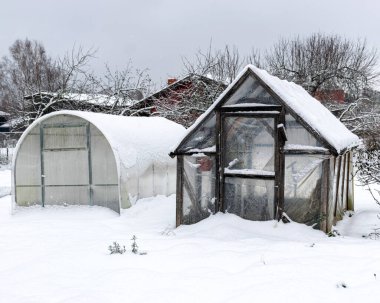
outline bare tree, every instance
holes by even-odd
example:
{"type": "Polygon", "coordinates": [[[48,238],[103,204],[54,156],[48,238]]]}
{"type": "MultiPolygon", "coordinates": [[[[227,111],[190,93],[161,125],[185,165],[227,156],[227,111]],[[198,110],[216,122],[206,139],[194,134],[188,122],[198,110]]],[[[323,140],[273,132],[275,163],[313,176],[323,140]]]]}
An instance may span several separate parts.
{"type": "Polygon", "coordinates": [[[125,114],[128,107],[135,102],[140,100],[151,93],[154,87],[154,84],[149,74],[147,69],[141,69],[134,68],[130,60],[126,66],[120,70],[113,70],[108,66],[106,66],[106,71],[103,76],[99,77],[93,74],[89,74],[87,78],[91,88],[86,89],[97,94],[102,94],[111,97],[115,97],[110,104],[112,110],[108,113],[117,114],[125,114]],[[116,102],[113,101],[117,98],[116,102]]]}
{"type": "Polygon", "coordinates": [[[0,85],[1,89],[0,96],[2,106],[13,114],[18,111],[22,111],[25,107],[23,97],[25,95],[44,90],[50,91],[54,91],[58,89],[60,80],[62,73],[57,63],[50,57],[46,53],[44,46],[40,43],[36,41],[26,40],[16,40],[9,50],[10,52],[10,57],[3,57],[0,63],[0,85]]]}
{"type": "Polygon", "coordinates": [[[47,55],[46,51],[42,43],[27,39],[23,40],[16,40],[10,48],[10,57],[3,57],[0,63],[0,100],[2,109],[10,113],[11,118],[17,118],[18,124],[15,128],[23,128],[28,125],[36,118],[49,111],[53,103],[58,103],[56,99],[46,103],[46,99],[42,102],[36,98],[24,98],[25,96],[39,94],[43,92],[55,92],[60,94],[78,90],[85,82],[85,72],[84,68],[89,60],[94,54],[91,50],[85,51],[81,48],[75,48],[61,59],[54,59],[47,55]]]}
{"type": "Polygon", "coordinates": [[[198,50],[194,59],[184,58],[183,61],[184,67],[186,74],[196,74],[209,77],[215,80],[225,82],[223,83],[229,84],[237,75],[243,67],[246,61],[246,58],[242,57],[236,47],[234,46],[225,45],[224,49],[212,50],[211,42],[209,47],[206,51],[198,50]]]}
{"type": "Polygon", "coordinates": [[[339,88],[343,89],[348,93],[356,97],[360,95],[361,90],[370,85],[379,75],[377,68],[378,55],[375,49],[369,49],[365,40],[358,40],[354,42],[336,35],[328,35],[317,33],[303,39],[298,37],[294,39],[282,39],[266,52],[265,60],[265,68],[278,77],[289,80],[301,85],[313,96],[319,90],[339,88]]]}

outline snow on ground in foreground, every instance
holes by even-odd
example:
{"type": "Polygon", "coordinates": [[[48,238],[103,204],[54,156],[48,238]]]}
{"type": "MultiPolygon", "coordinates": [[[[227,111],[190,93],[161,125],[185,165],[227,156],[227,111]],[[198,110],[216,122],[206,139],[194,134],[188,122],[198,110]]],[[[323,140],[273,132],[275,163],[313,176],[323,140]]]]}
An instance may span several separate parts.
{"type": "Polygon", "coordinates": [[[353,216],[344,220],[337,227],[342,236],[329,238],[321,232],[297,223],[285,224],[273,222],[251,222],[229,214],[217,214],[197,224],[174,229],[175,211],[175,197],[158,197],[139,200],[135,206],[123,212],[120,216],[110,210],[99,207],[46,207],[17,208],[15,215],[10,214],[10,195],[0,198],[0,302],[212,302],[380,302],[380,241],[361,238],[363,234],[369,233],[374,224],[380,223],[376,216],[380,210],[365,191],[357,189],[357,211],[353,216]],[[147,255],[135,255],[129,252],[123,255],[109,255],[107,248],[114,240],[130,249],[132,235],[137,235],[140,250],[147,251],[147,255]]]}

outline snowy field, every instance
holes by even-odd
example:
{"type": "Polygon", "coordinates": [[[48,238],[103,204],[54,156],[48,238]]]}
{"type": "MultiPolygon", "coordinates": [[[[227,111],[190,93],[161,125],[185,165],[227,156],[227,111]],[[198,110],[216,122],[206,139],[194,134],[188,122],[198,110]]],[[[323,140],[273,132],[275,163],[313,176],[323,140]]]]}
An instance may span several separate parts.
{"type": "Polygon", "coordinates": [[[175,197],[157,197],[138,201],[136,205],[125,211],[120,216],[110,210],[98,207],[36,207],[17,209],[13,216],[10,211],[10,170],[0,170],[0,199],[0,302],[159,302],[351,302],[380,302],[380,240],[366,239],[362,236],[372,232],[374,227],[380,227],[380,220],[376,217],[380,209],[362,188],[356,187],[356,213],[336,226],[341,236],[330,238],[321,232],[297,223],[284,224],[273,222],[250,222],[228,214],[217,214],[197,224],[174,229],[175,209],[175,197]],[[132,235],[137,235],[137,245],[148,255],[136,255],[128,252],[122,255],[109,255],[108,247],[114,240],[130,249],[132,235]]]}

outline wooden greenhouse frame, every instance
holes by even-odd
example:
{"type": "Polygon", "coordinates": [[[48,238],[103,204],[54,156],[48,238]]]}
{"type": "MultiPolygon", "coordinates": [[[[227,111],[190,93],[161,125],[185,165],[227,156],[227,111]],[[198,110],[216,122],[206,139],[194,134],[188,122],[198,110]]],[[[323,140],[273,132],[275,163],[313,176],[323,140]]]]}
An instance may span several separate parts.
{"type": "MultiPolygon", "coordinates": [[[[311,225],[328,233],[337,220],[341,219],[345,210],[353,210],[352,150],[357,144],[358,138],[349,131],[315,99],[298,86],[278,79],[251,65],[246,67],[243,71],[201,118],[191,128],[170,155],[177,158],[177,178],[176,225],[195,223],[213,213],[220,212],[231,212],[251,220],[288,219],[311,225]],[[273,184],[273,200],[265,206],[267,214],[261,217],[257,214],[250,217],[246,212],[248,208],[255,209],[258,199],[251,191],[255,188],[255,183],[273,184]],[[337,144],[311,119],[313,114],[323,117],[329,123],[342,131],[342,135],[345,139],[344,144],[337,144]],[[313,146],[298,144],[296,135],[289,138],[292,123],[299,126],[300,130],[317,143],[313,146]],[[235,147],[229,140],[227,132],[240,143],[249,154],[243,154],[243,160],[237,158],[231,162],[229,156],[235,147]],[[254,161],[260,154],[268,158],[267,151],[273,151],[273,156],[266,162],[273,166],[271,171],[251,169],[255,165],[254,161]],[[259,136],[273,137],[273,143],[257,144],[253,143],[252,150],[257,146],[255,154],[247,148],[247,133],[253,141],[262,140],[259,136]],[[305,96],[305,108],[301,108],[303,100],[297,99],[301,106],[295,106],[291,94],[294,89],[302,93],[296,96],[305,96]],[[289,194],[295,182],[306,188],[303,199],[297,197],[299,188],[294,187],[294,197],[289,194]],[[237,211],[233,209],[237,196],[246,207],[237,211]],[[228,169],[235,160],[247,166],[240,169],[228,169]],[[211,161],[208,168],[207,177],[200,161],[211,161]],[[202,183],[208,184],[207,203],[203,192],[202,183]],[[304,174],[309,164],[317,163],[313,169],[304,174]],[[303,113],[308,111],[308,103],[317,113],[303,113]],[[312,191],[301,182],[311,183],[314,187],[312,191]],[[302,182],[293,180],[303,174],[302,182]],[[248,131],[239,129],[239,122],[242,128],[248,126],[248,131]],[[201,213],[201,215],[189,215],[189,210],[193,213],[201,213]],[[288,159],[296,159],[287,166],[288,159]],[[246,158],[254,163],[247,164],[246,158]],[[312,174],[314,181],[308,181],[312,174]],[[253,125],[259,122],[260,128],[253,125]],[[249,121],[244,124],[238,121],[249,121]],[[186,172],[191,168],[193,173],[186,172]],[[310,214],[302,214],[304,210],[310,214]],[[208,137],[202,137],[206,132],[208,137]],[[255,128],[258,135],[254,135],[255,128]]],[[[265,195],[268,202],[272,193],[268,190],[265,195]]]]}

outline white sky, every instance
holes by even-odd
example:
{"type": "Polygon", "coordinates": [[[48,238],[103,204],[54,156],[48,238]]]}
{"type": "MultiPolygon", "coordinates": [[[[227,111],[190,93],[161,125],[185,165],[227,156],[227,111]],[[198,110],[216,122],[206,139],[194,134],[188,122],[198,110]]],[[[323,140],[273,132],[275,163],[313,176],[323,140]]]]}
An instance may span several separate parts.
{"type": "Polygon", "coordinates": [[[369,45],[380,49],[380,1],[374,0],[260,0],[193,0],[189,1],[159,0],[142,0],[138,1],[117,0],[1,0],[0,21],[0,56],[6,55],[9,47],[17,38],[35,39],[43,42],[50,55],[61,55],[75,44],[88,48],[92,47],[98,49],[97,58],[92,63],[92,68],[97,71],[102,71],[106,62],[113,68],[122,68],[131,59],[136,67],[149,69],[151,75],[156,82],[164,82],[168,76],[175,76],[182,73],[182,57],[194,54],[199,48],[206,49],[212,39],[213,46],[218,48],[228,44],[237,46],[242,54],[249,53],[252,47],[263,49],[270,46],[281,37],[303,36],[313,32],[321,32],[338,34],[351,39],[366,38],[369,45]]]}

